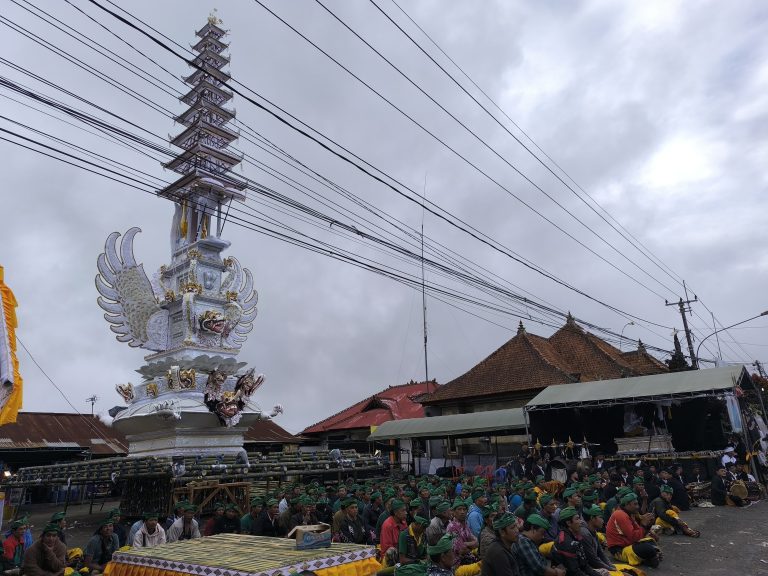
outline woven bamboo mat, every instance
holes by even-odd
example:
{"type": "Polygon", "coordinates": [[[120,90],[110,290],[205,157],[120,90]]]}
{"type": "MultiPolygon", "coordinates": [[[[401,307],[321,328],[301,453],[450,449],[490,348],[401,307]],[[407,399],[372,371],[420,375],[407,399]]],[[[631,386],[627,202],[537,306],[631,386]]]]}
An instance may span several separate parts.
{"type": "Polygon", "coordinates": [[[303,570],[317,570],[375,557],[374,547],[349,544],[332,544],[331,548],[301,551],[295,549],[295,540],[290,539],[228,534],[178,542],[147,549],[135,549],[114,554],[113,562],[157,569],[181,572],[203,576],[273,576],[303,570]]]}

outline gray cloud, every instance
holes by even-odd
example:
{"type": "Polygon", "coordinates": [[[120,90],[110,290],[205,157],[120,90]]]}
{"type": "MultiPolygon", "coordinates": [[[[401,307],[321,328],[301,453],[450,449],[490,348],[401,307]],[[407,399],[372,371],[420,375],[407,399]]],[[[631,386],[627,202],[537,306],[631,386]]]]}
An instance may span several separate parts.
{"type": "MultiPolygon", "coordinates": [[[[762,290],[768,275],[763,221],[766,211],[765,142],[768,113],[767,23],[764,5],[743,1],[723,11],[719,4],[650,3],[622,5],[600,2],[533,4],[424,1],[403,6],[536,140],[625,227],[688,282],[726,324],[744,319],[768,307],[762,290]]],[[[1,208],[0,260],[19,301],[20,337],[78,410],[88,410],[84,398],[96,392],[102,411],[119,402],[113,384],[137,378],[142,354],[115,342],[95,302],[95,260],[108,233],[139,225],[136,252],[150,272],[167,260],[171,207],[164,201],[1,143],[5,169],[1,208]]],[[[219,7],[231,37],[232,75],[420,192],[427,174],[427,196],[491,236],[599,298],[667,326],[681,325],[673,309],[554,230],[375,98],[257,6],[246,2],[219,7]]],[[[224,235],[234,243],[230,251],[253,270],[260,293],[259,318],[240,356],[268,376],[258,400],[266,407],[279,402],[287,408],[279,423],[294,432],[384,387],[423,377],[420,294],[389,280],[228,224],[224,235]]],[[[387,67],[312,2],[272,3],[274,9],[489,173],[599,253],[629,272],[630,266],[534,190],[387,67]]],[[[367,3],[328,2],[329,6],[497,149],[610,242],[671,287],[673,281],[643,259],[476,108],[367,3]]],[[[497,327],[432,299],[429,306],[430,376],[444,383],[464,372],[509,338],[519,319],[473,310],[507,327],[497,327]]],[[[411,226],[420,226],[421,210],[293,133],[239,97],[233,102],[241,119],[308,164],[411,226]]],[[[579,316],[620,332],[627,320],[548,281],[427,215],[427,234],[506,279],[579,316]]],[[[5,56],[163,135],[179,130],[171,121],[7,30],[2,40],[5,56]]],[[[128,9],[186,46],[210,9],[202,2],[134,2],[128,9]]],[[[3,99],[8,115],[170,180],[154,161],[97,139],[3,99]]],[[[177,113],[182,104],[93,54],[14,6],[7,15],[177,113]]],[[[177,87],[183,87],[65,5],[44,5],[57,16],[177,87]]],[[[70,410],[21,351],[26,410],[70,410]]],[[[732,332],[738,341],[756,344],[723,350],[728,360],[766,358],[767,328],[732,332]]],[[[188,73],[180,62],[82,3],[78,3],[178,75],[188,73]]],[[[661,347],[669,346],[670,330],[630,326],[624,334],[661,347]]],[[[318,206],[249,165],[241,173],[318,206]]],[[[400,262],[345,240],[343,245],[363,255],[401,266],[400,262]]],[[[698,305],[693,321],[703,336],[711,331],[709,313],[698,305]]],[[[330,232],[289,221],[305,232],[339,242],[330,232]]],[[[238,145],[261,160],[280,164],[242,139],[238,145]]],[[[403,18],[392,3],[382,0],[381,6],[401,22],[403,18]]],[[[29,80],[3,67],[1,74],[32,85],[29,80]]],[[[527,320],[528,329],[546,335],[550,330],[527,320]]],[[[637,277],[661,292],[655,281],[637,273],[637,277]]]]}

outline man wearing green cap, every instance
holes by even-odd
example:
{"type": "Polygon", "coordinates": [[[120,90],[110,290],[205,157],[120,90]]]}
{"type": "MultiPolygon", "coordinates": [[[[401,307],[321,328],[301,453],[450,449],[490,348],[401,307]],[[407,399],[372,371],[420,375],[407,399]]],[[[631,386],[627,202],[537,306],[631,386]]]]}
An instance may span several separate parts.
{"type": "Polygon", "coordinates": [[[66,535],[64,531],[67,525],[65,512],[62,511],[54,513],[51,517],[50,524],[58,526],[58,531],[57,533],[60,541],[66,546],[66,535]]]}
{"type": "Polygon", "coordinates": [[[639,510],[637,496],[633,491],[621,498],[619,507],[612,514],[607,524],[606,534],[608,549],[616,560],[635,566],[642,563],[657,568],[661,560],[658,548],[653,538],[647,536],[648,530],[654,519],[653,513],[647,513],[639,517],[639,523],[634,519],[639,510]]]}
{"type": "Polygon", "coordinates": [[[453,535],[453,543],[456,565],[463,564],[471,564],[477,562],[477,559],[472,552],[479,544],[478,540],[473,535],[468,525],[467,520],[468,507],[466,502],[457,498],[453,505],[453,518],[448,525],[447,530],[447,534],[453,535]]]}
{"type": "Polygon", "coordinates": [[[482,509],[487,503],[487,498],[483,489],[476,489],[472,495],[472,503],[468,510],[467,523],[474,537],[479,540],[479,536],[483,526],[483,518],[482,509]]]}
{"type": "Polygon", "coordinates": [[[254,535],[276,537],[283,536],[284,533],[278,523],[279,509],[279,503],[276,498],[271,498],[266,501],[263,509],[257,519],[253,531],[254,535]]]}
{"type": "Polygon", "coordinates": [[[292,516],[290,522],[290,529],[292,529],[296,526],[307,525],[314,525],[318,523],[318,518],[316,512],[316,505],[314,500],[308,495],[302,495],[299,499],[301,506],[301,510],[292,516]]]}
{"type": "Polygon", "coordinates": [[[214,534],[220,534],[224,533],[231,534],[239,534],[241,530],[239,516],[237,508],[233,502],[226,505],[224,515],[217,518],[215,522],[214,530],[214,534]]]}
{"type": "Polygon", "coordinates": [[[334,514],[341,509],[341,504],[347,497],[347,486],[341,483],[337,488],[336,496],[337,497],[332,506],[334,514]]]}
{"type": "Polygon", "coordinates": [[[155,512],[145,512],[143,516],[144,519],[141,527],[135,534],[131,545],[136,548],[149,548],[166,543],[166,535],[164,529],[158,523],[158,514],[155,512]]]}
{"type": "Polygon", "coordinates": [[[612,497],[607,500],[605,505],[603,518],[605,523],[607,524],[609,518],[618,505],[622,497],[632,492],[631,488],[627,486],[623,486],[617,490],[616,494],[612,497]]]}
{"type": "Polygon", "coordinates": [[[582,520],[577,510],[572,507],[567,507],[561,510],[559,517],[559,523],[560,531],[552,552],[552,559],[565,567],[567,576],[601,576],[598,572],[591,568],[588,563],[581,536],[582,520]]]}
{"type": "Polygon", "coordinates": [[[514,512],[515,515],[524,520],[531,514],[540,512],[537,502],[538,496],[536,492],[532,490],[530,490],[525,493],[523,502],[514,512]]]}
{"type": "Polygon", "coordinates": [[[446,533],[447,527],[451,519],[451,507],[449,501],[442,501],[433,508],[433,517],[425,532],[428,545],[432,546],[436,544],[441,537],[446,533]]]}
{"type": "Polygon", "coordinates": [[[492,523],[492,528],[495,533],[495,537],[481,557],[482,561],[481,576],[518,576],[520,572],[516,559],[512,551],[512,547],[517,541],[519,535],[516,516],[510,513],[506,513],[494,519],[492,523]]]}
{"type": "Polygon", "coordinates": [[[547,531],[544,538],[544,542],[552,542],[556,539],[559,532],[558,523],[558,517],[559,513],[558,502],[555,497],[550,494],[545,494],[540,497],[539,502],[541,509],[538,513],[550,523],[550,527],[547,531]]]}
{"type": "Polygon", "coordinates": [[[417,514],[406,530],[400,533],[398,543],[399,563],[402,565],[411,564],[425,560],[427,555],[426,551],[427,545],[424,535],[426,527],[429,525],[429,520],[417,514]]]}
{"type": "Polygon", "coordinates": [[[483,559],[486,552],[493,541],[498,537],[493,527],[494,522],[498,516],[496,506],[487,505],[482,508],[482,512],[484,524],[480,532],[479,539],[478,552],[477,554],[480,559],[483,559]]]}
{"type": "Polygon", "coordinates": [[[119,546],[118,536],[113,533],[113,521],[111,515],[101,522],[99,529],[97,534],[91,537],[86,546],[84,553],[84,561],[85,565],[89,570],[91,575],[102,573],[107,563],[111,561],[113,553],[118,550],[119,546]]]}
{"type": "Polygon", "coordinates": [[[545,533],[550,527],[549,522],[538,514],[532,514],[524,521],[522,531],[517,538],[516,558],[521,576],[567,576],[564,568],[555,568],[550,567],[538,547],[543,541],[545,533]]]}
{"type": "Polygon", "coordinates": [[[427,570],[427,576],[454,576],[455,557],[453,545],[453,537],[449,534],[445,534],[433,545],[427,546],[427,551],[430,561],[427,570]]]}
{"type": "Polygon", "coordinates": [[[250,508],[249,512],[241,517],[240,520],[241,534],[255,535],[255,531],[258,518],[262,511],[264,502],[263,498],[257,496],[252,499],[250,503],[250,508]]]}
{"type": "Polygon", "coordinates": [[[348,497],[342,502],[341,509],[342,516],[340,520],[338,530],[335,534],[337,541],[345,543],[360,544],[367,544],[369,540],[367,531],[360,516],[358,502],[354,497],[348,497]]]}
{"type": "Polygon", "coordinates": [[[217,502],[219,501],[213,503],[213,515],[206,522],[203,529],[202,534],[204,536],[210,536],[215,534],[215,530],[216,524],[217,519],[223,517],[225,512],[225,506],[223,502],[217,502]]]}
{"type": "Polygon", "coordinates": [[[31,547],[25,552],[23,562],[23,573],[27,576],[53,576],[62,574],[67,566],[66,559],[66,546],[58,539],[58,523],[50,523],[44,528],[40,539],[33,543],[31,547]]]}
{"type": "Polygon", "coordinates": [[[602,530],[604,522],[602,509],[597,505],[593,505],[588,508],[585,507],[583,512],[585,523],[581,528],[582,544],[589,566],[593,569],[600,571],[615,571],[616,569],[606,556],[598,536],[598,532],[602,530]]]}
{"type": "Polygon", "coordinates": [[[16,520],[10,524],[10,534],[3,543],[3,568],[5,571],[12,570],[18,571],[21,567],[23,560],[25,547],[24,544],[24,533],[26,529],[26,525],[22,521],[16,520]]]}
{"type": "Polygon", "coordinates": [[[400,533],[407,529],[406,516],[407,514],[406,505],[402,500],[396,499],[390,503],[390,515],[382,524],[380,536],[380,547],[382,556],[389,554],[396,562],[399,555],[397,551],[400,533]]]}
{"type": "Polygon", "coordinates": [[[112,518],[113,526],[113,532],[118,538],[119,545],[120,547],[131,544],[128,541],[128,532],[123,524],[123,516],[122,511],[118,508],[114,508],[109,512],[109,516],[112,518]]]}
{"type": "Polygon", "coordinates": [[[192,504],[186,504],[183,515],[173,523],[166,533],[167,542],[172,542],[200,538],[201,536],[197,522],[194,517],[197,510],[196,506],[192,504]]]}
{"type": "Polygon", "coordinates": [[[662,485],[660,491],[660,496],[653,501],[651,507],[656,517],[655,524],[661,527],[664,533],[668,535],[680,533],[693,537],[699,537],[701,532],[692,529],[684,522],[680,518],[679,514],[680,510],[671,503],[674,491],[673,487],[669,485],[662,485]]]}
{"type": "Polygon", "coordinates": [[[383,496],[380,491],[376,491],[371,494],[369,502],[364,509],[363,514],[363,523],[367,531],[375,533],[375,530],[379,516],[381,515],[384,509],[383,502],[383,496]]]}

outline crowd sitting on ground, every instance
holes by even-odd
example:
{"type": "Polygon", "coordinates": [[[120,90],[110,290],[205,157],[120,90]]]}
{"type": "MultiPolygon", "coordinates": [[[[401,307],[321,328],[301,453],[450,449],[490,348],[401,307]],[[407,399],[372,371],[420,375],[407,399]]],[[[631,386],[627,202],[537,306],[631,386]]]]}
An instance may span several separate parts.
{"type": "MultiPolygon", "coordinates": [[[[317,482],[289,484],[263,498],[253,498],[249,511],[241,517],[235,503],[215,502],[213,516],[199,524],[197,506],[183,501],[176,504],[174,514],[161,523],[159,513],[149,512],[131,525],[125,524],[120,510],[114,510],[101,523],[84,548],[67,548],[65,513],[55,513],[37,541],[33,541],[26,517],[13,522],[4,536],[3,558],[5,573],[38,576],[69,576],[73,572],[99,574],[120,548],[149,548],[162,544],[225,533],[285,537],[297,526],[325,523],[331,527],[334,542],[374,545],[379,549],[383,576],[475,576],[535,575],[540,576],[590,576],[626,573],[640,574],[639,565],[657,567],[663,558],[658,542],[663,535],[700,536],[681,517],[691,507],[680,465],[662,469],[638,464],[631,475],[625,467],[610,468],[600,456],[588,474],[575,472],[564,482],[548,479],[532,459],[523,457],[491,477],[464,475],[452,479],[429,475],[403,481],[375,480],[326,487],[317,482]]],[[[748,502],[730,493],[728,486],[738,478],[725,454],[712,481],[711,504],[745,506],[748,502]]],[[[702,481],[701,471],[694,468],[688,481],[702,481]]]]}

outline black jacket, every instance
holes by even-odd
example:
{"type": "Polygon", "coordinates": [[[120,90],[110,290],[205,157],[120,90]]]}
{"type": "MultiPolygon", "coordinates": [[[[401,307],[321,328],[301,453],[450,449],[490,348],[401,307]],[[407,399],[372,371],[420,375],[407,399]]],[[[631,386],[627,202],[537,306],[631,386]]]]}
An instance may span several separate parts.
{"type": "Polygon", "coordinates": [[[481,571],[481,576],[518,576],[520,573],[516,560],[511,550],[503,545],[501,541],[496,538],[489,546],[483,557],[481,571]]]}
{"type": "Polygon", "coordinates": [[[682,511],[686,511],[690,509],[690,500],[685,486],[676,478],[672,477],[666,483],[674,489],[671,503],[676,506],[682,511]]]}
{"type": "Polygon", "coordinates": [[[566,576],[600,576],[600,574],[589,565],[582,541],[581,535],[577,538],[572,535],[569,530],[561,530],[555,542],[552,554],[552,559],[566,569],[566,576]]]}
{"type": "Polygon", "coordinates": [[[726,505],[727,489],[723,478],[718,475],[713,478],[711,484],[711,500],[712,504],[720,506],[726,505]]]}

